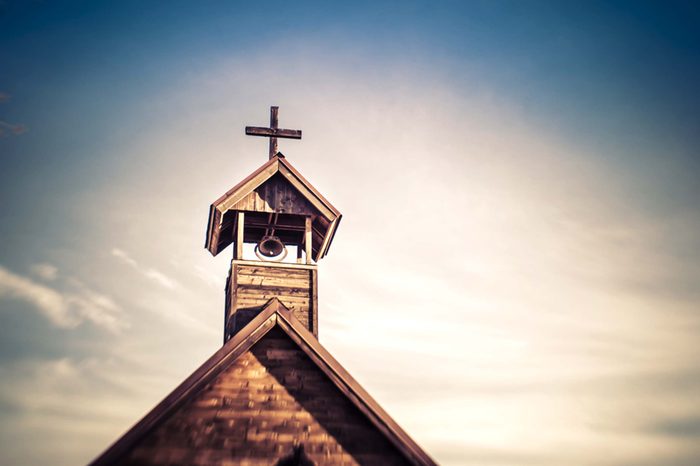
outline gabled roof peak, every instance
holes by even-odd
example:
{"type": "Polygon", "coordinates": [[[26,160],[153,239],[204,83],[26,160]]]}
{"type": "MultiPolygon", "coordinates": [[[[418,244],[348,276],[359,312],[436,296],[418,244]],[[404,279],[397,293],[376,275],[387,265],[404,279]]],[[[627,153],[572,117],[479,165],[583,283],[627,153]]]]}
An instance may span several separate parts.
{"type": "Polygon", "coordinates": [[[434,461],[414,442],[378,404],[321,345],[318,341],[277,298],[272,298],[249,324],[226,343],[149,413],[103,453],[90,464],[94,466],[100,465],[117,464],[135,445],[179,408],[191,399],[241,355],[252,348],[258,341],[274,328],[280,328],[337,387],[340,391],[402,454],[411,465],[435,465],[434,461]]]}

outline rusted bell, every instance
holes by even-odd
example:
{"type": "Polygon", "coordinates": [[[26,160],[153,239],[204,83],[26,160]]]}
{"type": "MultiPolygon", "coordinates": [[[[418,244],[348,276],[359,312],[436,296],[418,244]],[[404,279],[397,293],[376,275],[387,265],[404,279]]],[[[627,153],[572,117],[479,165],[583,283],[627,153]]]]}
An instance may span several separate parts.
{"type": "Polygon", "coordinates": [[[276,236],[271,235],[267,235],[262,238],[258,244],[257,248],[263,256],[270,257],[270,258],[275,257],[281,254],[286,249],[285,246],[280,239],[276,236]]]}

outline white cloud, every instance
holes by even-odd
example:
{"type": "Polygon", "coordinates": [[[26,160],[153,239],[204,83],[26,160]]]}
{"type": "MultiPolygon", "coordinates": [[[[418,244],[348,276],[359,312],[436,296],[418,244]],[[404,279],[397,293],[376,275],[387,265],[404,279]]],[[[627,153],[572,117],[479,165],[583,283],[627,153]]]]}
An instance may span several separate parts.
{"type": "Polygon", "coordinates": [[[137,270],[147,278],[170,290],[177,288],[178,282],[156,269],[142,266],[126,252],[118,248],[113,248],[111,252],[113,256],[117,258],[126,264],[137,270]]]}
{"type": "Polygon", "coordinates": [[[155,269],[149,268],[142,271],[143,274],[148,278],[154,281],[164,287],[170,289],[175,289],[177,285],[177,282],[155,269]]]}
{"type": "Polygon", "coordinates": [[[113,256],[119,259],[126,264],[131,266],[135,268],[139,268],[137,262],[132,258],[123,250],[117,248],[113,248],[111,252],[113,256]]]}
{"type": "Polygon", "coordinates": [[[30,304],[56,326],[64,328],[74,328],[87,321],[112,332],[117,332],[126,326],[126,322],[121,318],[121,309],[108,297],[93,291],[82,285],[78,286],[76,292],[62,292],[12,272],[0,265],[0,297],[20,300],[30,304]]]}
{"type": "Polygon", "coordinates": [[[9,297],[21,300],[31,304],[53,323],[58,326],[63,327],[75,327],[80,323],[80,319],[74,314],[69,311],[66,299],[59,292],[21,276],[14,274],[0,265],[0,296],[5,297],[9,297]]]}

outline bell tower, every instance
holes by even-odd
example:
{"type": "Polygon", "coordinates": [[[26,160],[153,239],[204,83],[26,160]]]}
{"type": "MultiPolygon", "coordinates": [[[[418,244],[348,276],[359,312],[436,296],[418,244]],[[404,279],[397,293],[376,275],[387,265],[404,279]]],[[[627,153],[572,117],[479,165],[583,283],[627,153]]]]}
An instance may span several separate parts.
{"type": "Polygon", "coordinates": [[[224,343],[228,340],[256,316],[270,299],[278,298],[314,336],[318,337],[318,306],[317,302],[318,276],[317,264],[327,253],[342,215],[301,175],[277,149],[277,138],[301,139],[301,130],[278,129],[278,107],[271,107],[270,127],[246,127],[246,134],[270,138],[268,161],[211,204],[205,246],[215,257],[229,245],[233,244],[233,258],[226,285],[224,343]]]}

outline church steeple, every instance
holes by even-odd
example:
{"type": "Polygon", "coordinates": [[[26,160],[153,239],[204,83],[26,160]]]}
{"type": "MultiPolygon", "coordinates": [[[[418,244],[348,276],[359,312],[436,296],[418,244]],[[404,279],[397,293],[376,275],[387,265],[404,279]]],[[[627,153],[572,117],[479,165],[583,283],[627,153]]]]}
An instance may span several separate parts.
{"type": "Polygon", "coordinates": [[[314,335],[318,337],[317,262],[326,255],[342,215],[301,175],[277,149],[277,137],[301,139],[301,130],[278,129],[278,107],[271,107],[270,128],[246,127],[246,134],[270,137],[270,160],[218,199],[211,205],[205,246],[214,256],[233,243],[233,258],[226,289],[224,341],[229,339],[259,313],[263,306],[272,298],[278,298],[314,335]],[[288,255],[291,249],[295,250],[295,258],[288,255]]]}
{"type": "MultiPolygon", "coordinates": [[[[318,262],[327,252],[342,215],[296,171],[280,152],[273,139],[270,160],[211,205],[205,247],[215,256],[232,243],[234,252],[226,288],[224,344],[174,390],[93,462],[92,466],[222,465],[237,464],[350,464],[436,466],[434,462],[329,353],[318,341],[317,304],[318,262]],[[297,254],[286,254],[293,248],[297,254]]],[[[271,128],[247,128],[247,133],[281,138],[289,131],[277,128],[275,106],[271,128]]]]}

